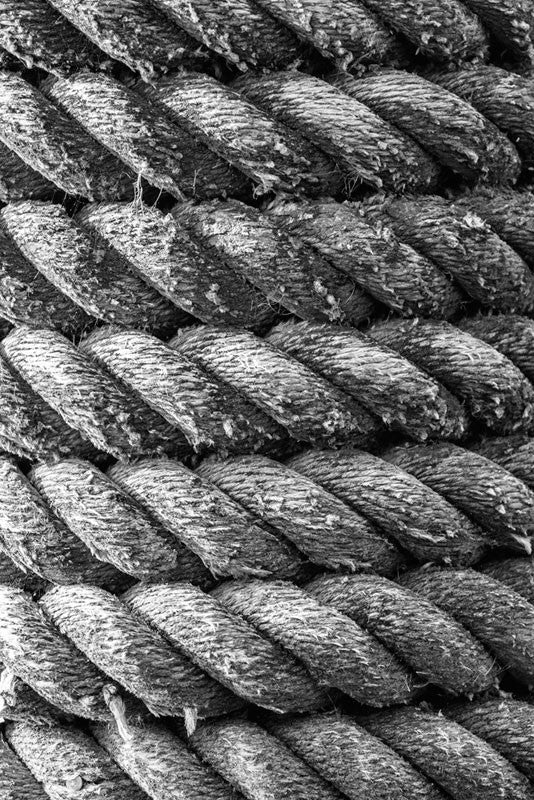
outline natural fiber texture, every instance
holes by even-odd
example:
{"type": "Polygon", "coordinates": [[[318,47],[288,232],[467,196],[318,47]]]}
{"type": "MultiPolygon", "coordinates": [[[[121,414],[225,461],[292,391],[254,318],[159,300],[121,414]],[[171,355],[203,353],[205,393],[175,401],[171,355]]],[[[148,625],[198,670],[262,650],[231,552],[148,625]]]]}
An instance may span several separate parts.
{"type": "Polygon", "coordinates": [[[531,192],[500,191],[496,193],[490,190],[480,191],[465,198],[456,198],[456,204],[464,210],[474,212],[483,219],[505,241],[519,253],[530,267],[534,267],[534,196],[531,192]]]}
{"type": "Polygon", "coordinates": [[[494,433],[509,433],[530,428],[532,424],[534,393],[533,387],[515,365],[495,349],[468,334],[444,322],[430,321],[398,322],[392,321],[376,325],[368,334],[383,346],[391,347],[431,374],[459,397],[466,405],[473,417],[483,423],[494,433]]]}
{"type": "MultiPolygon", "coordinates": [[[[32,483],[61,522],[62,537],[58,545],[63,549],[71,550],[67,543],[72,533],[92,551],[100,560],[114,565],[118,570],[139,580],[152,579],[185,579],[195,582],[207,581],[208,574],[199,559],[188,549],[184,547],[150,516],[148,512],[114,482],[88,461],[71,459],[35,466],[30,475],[32,483]]],[[[4,492],[2,498],[2,520],[6,521],[9,507],[16,509],[16,494],[4,492]]],[[[75,582],[71,571],[65,582],[56,576],[53,583],[75,582]]],[[[6,535],[13,537],[17,532],[6,524],[6,535]]]]}
{"type": "Polygon", "coordinates": [[[178,462],[163,460],[143,461],[133,465],[117,464],[111,470],[109,475],[123,490],[131,495],[146,508],[163,526],[200,557],[215,575],[248,576],[266,577],[273,574],[289,575],[295,572],[299,559],[295,551],[257,521],[239,505],[214,485],[204,480],[178,462]]]}
{"type": "Polygon", "coordinates": [[[482,455],[495,461],[523,481],[532,489],[534,488],[534,439],[519,435],[514,437],[495,437],[483,439],[473,448],[482,455]]]}
{"type": "Polygon", "coordinates": [[[309,245],[378,301],[403,316],[418,315],[449,318],[461,308],[462,296],[446,275],[441,272],[435,264],[396,236],[390,226],[374,223],[370,215],[362,218],[351,205],[328,202],[286,202],[276,202],[269,210],[268,221],[279,229],[309,245]]]}
{"type": "Polygon", "coordinates": [[[292,34],[269,15],[262,11],[261,6],[249,0],[223,0],[215,6],[208,0],[154,0],[154,4],[165,11],[167,15],[199,41],[222,55],[229,61],[243,68],[245,65],[274,68],[287,65],[298,56],[297,42],[292,34]]]}
{"type": "Polygon", "coordinates": [[[465,99],[509,136],[516,145],[528,170],[534,170],[534,83],[532,78],[527,78],[491,65],[448,73],[431,73],[430,78],[441,86],[465,99]]]}
{"type": "Polygon", "coordinates": [[[127,740],[110,726],[98,725],[92,726],[92,732],[98,742],[111,756],[124,772],[143,789],[152,800],[182,800],[187,797],[194,797],[200,800],[240,800],[240,796],[206,762],[202,761],[181,740],[162,725],[153,722],[140,728],[129,726],[127,740]]]}
{"type": "Polygon", "coordinates": [[[354,282],[308,245],[277,227],[272,225],[270,219],[255,209],[233,200],[222,204],[216,201],[210,204],[177,207],[173,213],[178,225],[183,226],[219,259],[263,293],[268,304],[274,309],[280,306],[301,317],[334,322],[360,323],[373,311],[373,304],[369,297],[356,287],[354,282]]]}
{"type": "Polygon", "coordinates": [[[400,578],[402,583],[452,615],[467,628],[481,642],[520,680],[528,684],[532,682],[534,674],[533,652],[534,648],[534,607],[519,594],[488,576],[468,570],[454,572],[423,568],[400,578]]]}
{"type": "Polygon", "coordinates": [[[480,216],[441,198],[431,197],[406,198],[372,197],[361,208],[363,215],[391,227],[395,235],[438,265],[444,274],[452,276],[467,294],[483,306],[506,312],[532,310],[534,303],[534,276],[529,267],[517,252],[494,232],[480,216]]]}
{"type": "Polygon", "coordinates": [[[479,19],[458,0],[386,0],[365,0],[365,4],[387,23],[392,28],[401,33],[423,53],[433,59],[453,61],[484,55],[487,47],[486,35],[479,19]]]}
{"type": "Polygon", "coordinates": [[[290,459],[288,466],[318,484],[378,526],[381,531],[398,542],[406,551],[419,560],[465,565],[479,561],[484,551],[483,532],[455,507],[408,472],[384,460],[360,451],[311,451],[290,459]]]}
{"type": "Polygon", "coordinates": [[[297,189],[315,193],[335,194],[339,192],[341,182],[334,163],[305,138],[270,117],[236,91],[207,75],[190,72],[162,79],[154,86],[148,87],[138,84],[138,90],[180,126],[186,129],[196,141],[202,141],[208,147],[254,181],[257,194],[273,191],[293,191],[297,189]]]}
{"type": "Polygon", "coordinates": [[[534,493],[525,483],[497,464],[482,456],[451,444],[442,443],[428,447],[418,446],[393,448],[385,453],[385,458],[410,473],[458,507],[487,532],[494,542],[530,552],[530,537],[534,532],[534,493]]]}
{"type": "Polygon", "coordinates": [[[63,191],[96,200],[129,198],[135,178],[124,166],[73,121],[23,78],[12,73],[0,72],[0,108],[1,114],[0,139],[34,170],[41,173],[63,191]]]}
{"type": "Polygon", "coordinates": [[[368,731],[377,736],[444,789],[449,796],[462,800],[529,800],[534,796],[534,791],[530,782],[493,748],[458,724],[440,715],[415,708],[407,708],[384,712],[361,720],[368,731]]]}
{"type": "Polygon", "coordinates": [[[299,364],[272,344],[251,334],[234,330],[202,326],[181,331],[169,344],[181,354],[197,363],[221,380],[228,383],[286,428],[292,436],[303,441],[327,443],[349,439],[355,443],[365,441],[379,429],[377,421],[360,405],[304,364],[299,364]]]}
{"type": "Polygon", "coordinates": [[[200,66],[207,63],[207,57],[201,50],[198,43],[154,7],[139,0],[121,0],[117,2],[100,2],[93,0],[52,0],[52,5],[105,53],[139,72],[145,80],[151,80],[158,72],[178,67],[184,62],[200,66]]]}
{"type": "Polygon", "coordinates": [[[527,0],[464,0],[465,4],[477,15],[495,38],[515,55],[531,63],[534,56],[534,32],[533,27],[534,15],[531,3],[527,0]]]}
{"type": "Polygon", "coordinates": [[[243,327],[262,328],[275,319],[275,311],[268,304],[264,296],[243,277],[234,271],[212,251],[190,236],[184,225],[180,224],[176,215],[164,214],[157,209],[143,204],[112,203],[106,204],[88,204],[76,216],[76,220],[104,245],[110,244],[143,279],[181,308],[204,322],[223,323],[243,327]]]}
{"type": "Polygon", "coordinates": [[[316,708],[326,704],[326,698],[300,664],[288,653],[260,635],[253,627],[231,613],[215,599],[186,583],[177,583],[148,587],[136,586],[123,597],[133,611],[158,630],[176,647],[214,678],[247,701],[278,712],[289,712],[316,708]]]}
{"type": "Polygon", "coordinates": [[[375,187],[397,190],[431,187],[436,181],[438,169],[433,160],[412,141],[357,101],[350,98],[334,87],[314,77],[296,72],[286,72],[263,76],[246,76],[238,79],[235,85],[247,98],[277,119],[316,143],[338,163],[349,185],[362,182],[375,187]]]}
{"type": "Polygon", "coordinates": [[[522,165],[518,155],[510,141],[469,102],[470,96],[466,95],[464,100],[423,78],[405,71],[389,69],[373,72],[358,80],[344,72],[330,76],[330,82],[351,97],[367,106],[378,115],[395,125],[416,141],[440,163],[469,180],[481,180],[491,183],[515,183],[522,165]]]}
{"type": "Polygon", "coordinates": [[[454,694],[484,691],[496,683],[497,672],[491,656],[464,628],[434,606],[387,579],[374,576],[322,576],[306,586],[306,591],[319,601],[345,614],[369,631],[401,660],[412,668],[422,684],[430,683],[454,694]]]}
{"type": "Polygon", "coordinates": [[[56,105],[71,116],[93,137],[120,159],[140,178],[144,178],[156,187],[180,198],[185,194],[204,196],[241,193],[244,189],[245,179],[225,161],[216,156],[200,142],[162,115],[154,113],[154,109],[140,95],[111,77],[101,74],[82,72],[67,78],[47,82],[46,92],[56,105]]]}
{"type": "Polygon", "coordinates": [[[391,797],[408,797],[414,800],[443,800],[444,796],[436,785],[379,739],[369,734],[355,719],[337,713],[308,716],[285,721],[269,720],[267,729],[324,778],[330,782],[346,797],[357,800],[363,796],[372,800],[387,800],[391,797]]]}
{"type": "Polygon", "coordinates": [[[146,800],[145,794],[137,788],[111,758],[90,736],[75,728],[57,724],[41,726],[31,722],[23,721],[7,725],[6,736],[9,744],[43,787],[46,796],[54,800],[94,800],[146,800]]]}
{"type": "Polygon", "coordinates": [[[447,438],[461,436],[465,429],[466,422],[462,409],[455,399],[428,375],[389,348],[375,343],[379,338],[380,327],[371,330],[371,337],[344,329],[304,322],[300,323],[282,323],[272,329],[267,338],[268,342],[316,371],[359,401],[386,424],[416,439],[424,439],[431,435],[447,438]],[[395,408],[391,404],[391,397],[395,397],[395,408]]]}
{"type": "Polygon", "coordinates": [[[19,327],[2,341],[3,354],[54,410],[72,427],[92,442],[95,446],[118,457],[144,453],[153,455],[168,451],[183,452],[185,439],[161,417],[150,409],[130,391],[103,371],[86,355],[58,333],[19,327]]]}
{"type": "Polygon", "coordinates": [[[279,426],[230,388],[214,379],[190,359],[151,336],[140,331],[123,331],[111,328],[101,328],[85,339],[78,351],[82,358],[88,358],[123,384],[128,386],[159,416],[178,432],[169,435],[170,440],[186,439],[194,449],[216,448],[225,451],[240,451],[260,448],[266,441],[285,438],[279,426]]]}
{"type": "Polygon", "coordinates": [[[404,48],[381,21],[361,3],[354,0],[337,0],[333,3],[322,0],[258,0],[258,4],[273,16],[279,19],[301,38],[313,45],[324,55],[335,58],[337,63],[346,68],[355,63],[389,63],[394,62],[403,55],[404,48]]]}
{"type": "MultiPolygon", "coordinates": [[[[113,250],[102,248],[69,217],[61,206],[34,201],[9,205],[0,212],[0,220],[6,231],[29,262],[62,293],[69,297],[88,314],[108,322],[151,330],[164,335],[187,321],[187,317],[172,304],[130,271],[123,258],[113,250]]],[[[39,321],[30,313],[36,325],[39,321]]]]}
{"type": "Polygon", "coordinates": [[[45,199],[53,196],[55,189],[54,185],[38,172],[33,169],[2,141],[0,141],[0,201],[7,202],[22,199],[41,198],[45,199]]]}
{"type": "MultiPolygon", "coordinates": [[[[403,558],[401,554],[373,523],[312,481],[295,471],[292,463],[290,468],[265,457],[257,456],[244,456],[225,460],[210,459],[203,462],[197,470],[197,474],[213,483],[257,517],[281,533],[313,562],[329,569],[345,569],[352,571],[367,568],[375,570],[381,574],[392,575],[402,564],[403,558]]],[[[450,543],[450,553],[454,549],[450,543]]]]}
{"type": "Polygon", "coordinates": [[[83,35],[71,25],[44,0],[2,0],[0,7],[0,45],[23,62],[28,68],[39,67],[54,74],[63,74],[82,66],[94,64],[98,60],[95,50],[83,35]]]}
{"type": "Polygon", "coordinates": [[[15,754],[4,739],[0,739],[0,795],[7,800],[15,800],[22,797],[32,800],[46,800],[47,795],[43,789],[26,766],[15,754]]]}
{"type": "Polygon", "coordinates": [[[277,581],[264,582],[253,580],[227,582],[211,593],[231,611],[239,615],[300,659],[321,684],[339,689],[364,704],[378,707],[408,701],[413,694],[413,677],[403,664],[399,661],[375,639],[346,616],[321,604],[304,591],[290,584],[277,581]]]}

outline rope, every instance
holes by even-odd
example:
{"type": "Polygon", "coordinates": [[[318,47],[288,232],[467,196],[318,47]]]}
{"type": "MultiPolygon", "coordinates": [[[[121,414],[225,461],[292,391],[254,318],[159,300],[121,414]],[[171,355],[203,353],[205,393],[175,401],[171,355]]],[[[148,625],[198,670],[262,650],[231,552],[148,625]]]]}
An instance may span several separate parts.
{"type": "Polygon", "coordinates": [[[18,155],[0,140],[0,163],[1,167],[0,178],[0,201],[4,203],[25,198],[40,198],[45,199],[53,196],[55,189],[54,185],[24,162],[18,155]]]}
{"type": "Polygon", "coordinates": [[[46,2],[37,0],[3,0],[0,24],[0,46],[24,63],[27,68],[38,67],[55,74],[63,74],[84,66],[96,65],[99,59],[95,50],[83,35],[71,25],[46,2]]]}
{"type": "Polygon", "coordinates": [[[2,72],[0,76],[0,106],[2,121],[0,137],[5,146],[11,149],[34,170],[41,173],[63,191],[91,199],[126,198],[131,194],[131,186],[135,179],[109,152],[105,150],[67,116],[25,80],[14,73],[2,72]]]}
{"type": "Polygon", "coordinates": [[[4,417],[1,435],[9,452],[67,455],[86,450],[78,436],[117,458],[186,454],[190,447],[203,451],[214,447],[225,452],[275,451],[286,445],[287,434],[299,441],[324,445],[348,443],[358,446],[377,446],[386,426],[420,442],[430,438],[460,438],[470,424],[461,403],[493,433],[526,432],[531,428],[533,387],[523,373],[499,351],[446,322],[422,321],[391,321],[377,325],[366,333],[308,322],[278,324],[265,339],[235,329],[205,326],[183,329],[168,345],[144,332],[99,328],[77,348],[57,332],[19,327],[2,340],[3,357],[45,403],[38,401],[36,410],[16,374],[6,369],[6,382],[0,387],[13,413],[4,417]],[[60,444],[57,415],[74,431],[60,444]],[[43,431],[32,421],[36,412],[47,419],[43,431]]]}
{"type": "Polygon", "coordinates": [[[491,229],[478,214],[437,197],[402,198],[372,197],[361,206],[363,217],[391,227],[396,236],[432,261],[446,275],[452,276],[468,296],[485,306],[506,312],[532,309],[534,301],[534,276],[528,265],[515,250],[495,233],[491,229]]]}
{"type": "MultiPolygon", "coordinates": [[[[155,8],[137,0],[121,0],[117,2],[95,2],[91,0],[53,0],[52,5],[102,51],[138,72],[144,80],[151,81],[158,74],[185,64],[198,67],[206,66],[208,59],[196,41],[155,8]]],[[[65,74],[65,70],[47,70],[57,75],[65,74]]]]}
{"type": "Polygon", "coordinates": [[[508,138],[498,130],[499,122],[495,125],[486,118],[488,114],[476,110],[468,93],[462,94],[463,99],[415,74],[399,70],[386,69],[373,71],[359,80],[343,72],[329,77],[330,82],[353,99],[369,107],[372,111],[396,126],[416,141],[441,164],[468,180],[479,179],[491,183],[514,183],[517,179],[521,166],[518,154],[508,138]]]}
{"type": "Polygon", "coordinates": [[[500,128],[515,143],[527,170],[531,172],[534,168],[534,85],[531,78],[521,76],[491,65],[448,73],[431,73],[430,78],[441,86],[468,101],[482,114],[500,128]]]}

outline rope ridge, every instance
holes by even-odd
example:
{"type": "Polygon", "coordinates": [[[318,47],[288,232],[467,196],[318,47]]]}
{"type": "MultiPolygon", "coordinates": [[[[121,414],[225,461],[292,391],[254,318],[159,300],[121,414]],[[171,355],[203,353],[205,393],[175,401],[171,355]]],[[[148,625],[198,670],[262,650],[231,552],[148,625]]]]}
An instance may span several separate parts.
{"type": "MultiPolygon", "coordinates": [[[[524,206],[531,195],[504,195],[489,198],[505,207],[485,223],[481,214],[482,197],[447,201],[437,197],[373,198],[363,204],[342,204],[324,201],[277,202],[264,212],[235,200],[204,202],[197,205],[178,204],[167,214],[149,206],[124,203],[88,204],[71,219],[60,205],[28,200],[8,204],[0,213],[0,242],[3,280],[0,295],[0,313],[13,324],[42,325],[74,333],[90,327],[92,317],[114,324],[147,329],[163,336],[188,322],[188,312],[205,323],[221,323],[262,330],[275,320],[276,309],[289,311],[304,319],[357,325],[381,311],[379,303],[404,316],[456,317],[469,296],[486,309],[524,313],[534,307],[534,279],[528,263],[534,263],[534,244],[528,239],[528,225],[532,226],[532,212],[525,208],[520,218],[525,226],[520,245],[511,218],[520,204],[524,206]]],[[[496,316],[492,322],[473,321],[472,330],[499,324],[496,316]]]]}

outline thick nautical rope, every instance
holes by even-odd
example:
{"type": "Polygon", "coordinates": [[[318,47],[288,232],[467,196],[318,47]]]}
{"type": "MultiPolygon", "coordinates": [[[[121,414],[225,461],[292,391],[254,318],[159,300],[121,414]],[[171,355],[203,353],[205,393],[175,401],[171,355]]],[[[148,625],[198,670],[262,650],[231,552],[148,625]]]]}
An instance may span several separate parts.
{"type": "Polygon", "coordinates": [[[240,0],[238,8],[224,4],[214,7],[205,0],[190,2],[158,0],[149,8],[140,0],[98,3],[93,0],[53,0],[57,14],[42,0],[3,0],[0,44],[29,65],[35,64],[53,72],[62,73],[98,58],[81,32],[105,54],[124,63],[149,78],[156,72],[174,67],[181,61],[203,63],[198,51],[200,43],[242,69],[248,66],[273,68],[286,66],[304,55],[299,39],[343,67],[356,63],[396,63],[409,49],[441,61],[460,61],[487,55],[488,32],[515,57],[527,64],[532,61],[532,31],[533,15],[528,0],[466,0],[465,4],[456,0],[438,4],[433,0],[416,1],[341,0],[328,4],[321,0],[240,0]],[[61,50],[62,37],[68,46],[61,50]],[[412,47],[405,47],[406,38],[412,47]]]}
{"type": "MultiPolygon", "coordinates": [[[[224,583],[208,594],[188,583],[137,585],[120,598],[93,586],[72,585],[50,588],[37,603],[17,588],[0,588],[6,619],[0,635],[0,657],[6,668],[59,710],[96,721],[114,716],[125,720],[139,712],[131,694],[157,715],[184,716],[190,729],[198,717],[212,716],[236,708],[245,701],[280,713],[330,707],[340,692],[365,705],[382,707],[408,701],[430,684],[455,696],[488,690],[506,670],[527,687],[532,681],[534,608],[522,595],[482,571],[423,569],[406,573],[398,583],[375,575],[322,575],[301,588],[285,581],[237,580],[224,583]],[[122,695],[126,707],[118,715],[122,695]]],[[[9,692],[3,714],[17,714],[16,690],[9,692]]]]}
{"type": "MultiPolygon", "coordinates": [[[[56,331],[18,327],[2,340],[4,380],[0,387],[3,400],[14,413],[1,418],[2,447],[20,456],[33,449],[33,458],[84,451],[83,440],[117,458],[187,453],[187,448],[245,452],[259,450],[275,452],[288,437],[313,444],[377,445],[386,427],[420,441],[430,438],[459,439],[475,421],[496,435],[532,430],[534,390],[526,375],[503,352],[445,321],[390,321],[374,325],[366,334],[350,329],[308,322],[279,324],[263,339],[249,332],[213,326],[185,328],[168,344],[142,331],[99,328],[77,347],[56,331]],[[62,440],[65,423],[72,433],[62,440]]],[[[515,356],[510,326],[503,349],[521,365],[521,355],[515,356]]],[[[518,325],[520,349],[523,332],[518,325]]]]}
{"type": "Polygon", "coordinates": [[[394,793],[422,800],[441,800],[446,796],[458,800],[491,800],[497,797],[507,800],[530,800],[533,792],[527,776],[532,777],[531,754],[533,717],[532,706],[524,702],[503,699],[456,707],[461,723],[430,710],[414,709],[393,710],[363,717],[323,714],[296,717],[283,721],[267,718],[260,723],[244,719],[225,719],[202,725],[186,742],[161,724],[151,722],[141,728],[130,726],[127,740],[105,725],[92,725],[91,734],[56,722],[47,728],[28,720],[8,724],[0,753],[4,784],[20,787],[26,797],[38,800],[58,791],[69,799],[82,790],[89,794],[94,790],[106,797],[162,800],[192,795],[202,800],[229,800],[233,797],[261,800],[267,790],[272,800],[281,800],[289,795],[296,800],[352,800],[364,796],[372,800],[394,793]]]}
{"type": "Polygon", "coordinates": [[[72,219],[60,205],[31,201],[8,204],[0,213],[0,240],[1,266],[0,311],[9,322],[46,326],[74,333],[89,328],[91,317],[118,325],[143,328],[165,335],[188,321],[180,309],[207,323],[224,323],[262,330],[275,319],[276,309],[289,311],[304,319],[358,324],[380,312],[378,302],[405,316],[416,315],[448,318],[457,315],[469,297],[488,310],[529,312],[534,306],[534,279],[527,263],[534,264],[534,218],[532,194],[508,194],[489,196],[500,209],[490,220],[481,208],[486,194],[446,201],[438,197],[375,198],[357,206],[324,201],[278,202],[265,212],[233,200],[176,205],[169,215],[144,204],[116,203],[88,204],[72,219]],[[514,223],[514,215],[521,208],[521,217],[514,223]]]}
{"type": "Polygon", "coordinates": [[[385,452],[385,459],[360,451],[309,451],[283,464],[262,456],[243,456],[222,460],[208,459],[194,472],[178,462],[164,459],[114,466],[105,474],[87,460],[71,459],[37,465],[27,478],[9,458],[1,458],[0,545],[5,555],[21,568],[54,583],[95,583],[108,588],[126,586],[129,580],[187,580],[205,586],[216,576],[286,577],[301,574],[307,561],[324,568],[349,571],[370,570],[391,577],[405,567],[406,554],[423,563],[430,561],[457,566],[473,565],[493,546],[530,553],[534,521],[534,503],[532,465],[523,459],[521,476],[478,453],[452,445],[438,444],[395,449],[385,452]]]}
{"type": "Polygon", "coordinates": [[[68,77],[45,80],[38,90],[21,76],[5,71],[0,74],[3,109],[0,139],[12,152],[0,170],[6,172],[6,198],[25,197],[21,186],[11,189],[17,170],[17,157],[23,160],[19,180],[28,179],[27,195],[46,192],[46,183],[40,186],[32,169],[67,193],[97,200],[116,199],[131,193],[137,178],[176,197],[249,196],[274,190],[330,194],[349,193],[362,182],[385,190],[425,190],[436,187],[442,166],[470,180],[506,185],[516,182],[523,162],[506,133],[521,145],[525,168],[529,169],[534,111],[532,81],[510,73],[515,95],[507,100],[508,74],[491,66],[433,77],[443,83],[449,81],[457,95],[435,82],[401,71],[387,70],[356,79],[348,75],[333,75],[328,83],[303,72],[291,71],[241,77],[231,87],[206,74],[186,72],[164,78],[151,87],[138,83],[130,87],[105,73],[79,72],[68,77]],[[495,84],[493,69],[505,87],[477,110],[471,102],[471,84],[479,74],[481,84],[495,84]],[[65,159],[58,164],[58,148],[65,146],[65,159]],[[460,99],[462,80],[466,84],[465,99],[460,99]]]}

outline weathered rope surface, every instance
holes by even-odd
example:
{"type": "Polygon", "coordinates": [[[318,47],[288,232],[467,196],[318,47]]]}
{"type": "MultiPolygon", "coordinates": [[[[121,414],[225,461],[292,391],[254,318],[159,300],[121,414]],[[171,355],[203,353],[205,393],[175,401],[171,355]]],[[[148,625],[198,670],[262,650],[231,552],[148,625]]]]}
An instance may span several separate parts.
{"type": "MultiPolygon", "coordinates": [[[[451,445],[439,444],[386,451],[386,460],[360,451],[309,451],[283,464],[261,456],[244,456],[222,460],[208,459],[194,472],[178,462],[162,459],[115,466],[105,474],[88,462],[73,458],[35,466],[28,478],[7,458],[0,460],[3,487],[0,497],[0,541],[3,552],[18,566],[54,583],[97,583],[109,588],[127,586],[129,577],[144,581],[188,580],[205,586],[215,576],[286,577],[300,573],[307,559],[323,568],[346,571],[371,570],[390,577],[405,567],[406,558],[393,542],[418,561],[464,566],[476,563],[491,546],[530,553],[534,519],[534,494],[520,476],[479,454],[451,445]]],[[[532,458],[523,470],[533,485],[532,458]]]]}
{"type": "MultiPolygon", "coordinates": [[[[70,585],[47,590],[38,605],[18,589],[0,589],[6,612],[5,628],[0,631],[0,657],[7,668],[60,710],[90,719],[110,719],[112,714],[125,723],[134,708],[128,692],[140,699],[155,715],[185,716],[188,727],[194,727],[196,716],[211,716],[238,707],[243,700],[281,712],[313,709],[331,704],[337,688],[365,705],[384,706],[407,701],[429,683],[457,696],[489,688],[506,669],[527,686],[533,679],[532,660],[534,607],[514,590],[480,572],[426,569],[406,573],[399,584],[376,576],[324,576],[301,588],[283,581],[236,580],[222,584],[208,595],[187,583],[136,586],[121,599],[95,587],[70,585]],[[118,712],[123,691],[127,709],[118,712]]],[[[16,690],[2,713],[17,714],[16,690]]]]}
{"type": "Polygon", "coordinates": [[[102,328],[89,335],[78,348],[56,331],[18,327],[2,341],[2,356],[45,402],[45,411],[38,400],[37,410],[48,419],[44,430],[30,422],[35,412],[19,412],[32,404],[17,376],[7,371],[1,393],[14,412],[3,419],[1,433],[8,451],[19,455],[34,447],[35,457],[80,454],[85,448],[78,436],[117,458],[163,455],[184,455],[188,449],[220,449],[224,452],[277,451],[288,437],[312,444],[378,445],[386,426],[420,442],[430,438],[460,439],[471,425],[465,410],[495,435],[531,431],[534,408],[534,388],[522,371],[500,351],[449,323],[418,320],[407,322],[393,320],[375,325],[365,334],[349,329],[307,322],[279,324],[263,339],[251,333],[230,328],[204,326],[183,329],[168,345],[142,331],[102,328]],[[73,431],[58,450],[57,413],[73,431]]]}
{"type": "MultiPolygon", "coordinates": [[[[515,734],[505,714],[513,708],[524,717],[525,727],[520,735],[526,751],[531,741],[532,707],[525,703],[502,700],[484,704],[486,714],[495,727],[493,734],[484,727],[475,732],[433,711],[420,709],[399,709],[366,716],[319,714],[294,717],[282,722],[269,717],[259,723],[244,719],[225,719],[204,724],[185,742],[163,725],[151,722],[142,727],[129,726],[127,740],[105,725],[92,725],[90,734],[57,722],[45,729],[28,720],[6,725],[6,741],[2,743],[1,762],[7,775],[15,775],[31,799],[48,796],[74,799],[77,793],[97,793],[106,800],[149,797],[156,800],[194,796],[202,800],[228,800],[232,797],[260,800],[267,790],[272,800],[281,800],[289,794],[297,800],[338,800],[365,797],[378,800],[393,793],[422,800],[442,800],[446,796],[458,800],[532,800],[532,788],[520,766],[515,767],[505,750],[515,734]],[[43,784],[48,794],[37,793],[43,784]]],[[[457,708],[461,714],[475,713],[476,705],[463,704],[457,708]]]]}
{"type": "Polygon", "coordinates": [[[380,311],[373,299],[404,315],[446,317],[456,316],[469,296],[487,309],[528,312],[534,305],[534,280],[527,262],[534,263],[534,247],[527,233],[534,220],[529,194],[502,194],[489,197],[502,206],[498,219],[483,221],[481,207],[486,194],[450,202],[438,197],[373,198],[360,206],[319,201],[277,202],[265,213],[236,201],[176,205],[169,215],[143,204],[117,203],[87,205],[71,220],[61,206],[30,201],[10,204],[0,212],[3,284],[0,293],[0,311],[12,322],[77,331],[87,327],[90,319],[70,304],[65,294],[89,315],[111,323],[144,328],[163,334],[186,322],[178,307],[205,322],[235,324],[262,330],[275,318],[276,309],[285,309],[305,319],[358,324],[380,311]],[[523,238],[511,217],[522,206],[523,238]]]}

